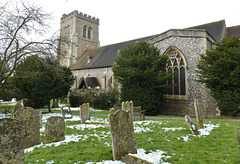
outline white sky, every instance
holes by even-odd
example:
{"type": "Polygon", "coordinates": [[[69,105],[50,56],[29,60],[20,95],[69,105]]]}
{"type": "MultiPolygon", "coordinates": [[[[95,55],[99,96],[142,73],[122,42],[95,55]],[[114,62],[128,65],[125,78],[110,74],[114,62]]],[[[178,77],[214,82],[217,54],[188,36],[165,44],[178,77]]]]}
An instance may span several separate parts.
{"type": "MultiPolygon", "coordinates": [[[[161,33],[170,29],[179,29],[212,22],[225,19],[227,27],[236,25],[240,25],[240,0],[30,0],[29,1],[42,5],[45,10],[52,13],[54,17],[53,24],[50,25],[53,31],[57,31],[60,26],[60,19],[63,13],[67,14],[75,10],[87,14],[100,19],[99,34],[101,46],[125,41],[161,33]]],[[[8,0],[0,0],[4,2],[8,0]]]]}

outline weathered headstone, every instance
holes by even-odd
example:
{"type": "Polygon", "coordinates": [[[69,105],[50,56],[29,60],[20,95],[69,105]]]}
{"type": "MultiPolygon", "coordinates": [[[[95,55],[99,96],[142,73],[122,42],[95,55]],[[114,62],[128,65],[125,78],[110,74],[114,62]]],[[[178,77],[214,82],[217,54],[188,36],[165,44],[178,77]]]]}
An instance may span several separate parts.
{"type": "Polygon", "coordinates": [[[64,119],[71,119],[73,117],[71,111],[70,107],[61,107],[60,110],[61,108],[61,113],[64,119]]]}
{"type": "Polygon", "coordinates": [[[24,164],[24,143],[23,126],[23,122],[19,120],[10,118],[2,118],[4,119],[0,119],[0,163],[3,164],[7,163],[8,164],[24,164]]]}
{"type": "Polygon", "coordinates": [[[119,160],[123,158],[126,154],[131,153],[136,154],[137,152],[137,150],[135,138],[133,124],[129,111],[127,112],[126,112],[122,110],[119,110],[113,114],[109,114],[108,118],[109,120],[109,124],[110,132],[112,140],[112,146],[113,156],[114,160],[119,160]]]}
{"type": "Polygon", "coordinates": [[[128,101],[124,102],[122,102],[122,104],[121,109],[126,112],[129,111],[129,113],[131,116],[132,119],[133,117],[133,103],[131,100],[130,102],[128,101]]]}
{"type": "Polygon", "coordinates": [[[203,122],[201,108],[199,106],[199,101],[196,99],[194,99],[194,104],[196,117],[198,125],[198,128],[203,128],[203,122]]]}
{"type": "Polygon", "coordinates": [[[24,109],[20,109],[16,111],[13,115],[13,118],[24,121],[23,122],[24,140],[24,148],[28,148],[35,145],[40,144],[40,130],[42,121],[40,120],[42,119],[41,115],[41,111],[34,110],[33,108],[29,107],[25,107],[24,109]]]}
{"type": "Polygon", "coordinates": [[[221,116],[221,112],[217,107],[216,110],[216,116],[221,116]]]}
{"type": "Polygon", "coordinates": [[[197,135],[199,134],[199,132],[194,124],[191,119],[190,116],[186,115],[185,118],[185,120],[189,128],[192,133],[192,134],[197,135]]]}
{"type": "Polygon", "coordinates": [[[236,132],[237,136],[238,144],[240,150],[240,128],[237,128],[236,132]]]}
{"type": "Polygon", "coordinates": [[[18,101],[14,107],[14,111],[12,112],[12,116],[13,116],[15,112],[20,110],[24,109],[24,106],[23,106],[21,101],[18,101]]]}
{"type": "Polygon", "coordinates": [[[63,118],[64,117],[57,116],[53,116],[49,118],[48,118],[46,123],[45,134],[45,143],[55,142],[64,140],[65,138],[65,122],[63,118]]]}
{"type": "Polygon", "coordinates": [[[85,103],[81,105],[80,108],[80,113],[81,123],[84,124],[85,124],[86,120],[90,120],[90,110],[89,103],[85,103]]]}

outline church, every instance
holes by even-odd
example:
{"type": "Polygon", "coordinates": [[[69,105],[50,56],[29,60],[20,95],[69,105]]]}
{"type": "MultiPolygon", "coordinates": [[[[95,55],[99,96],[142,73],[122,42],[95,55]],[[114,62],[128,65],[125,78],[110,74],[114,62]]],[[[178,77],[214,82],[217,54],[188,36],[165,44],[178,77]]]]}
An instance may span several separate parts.
{"type": "Polygon", "coordinates": [[[71,13],[62,15],[60,29],[60,35],[69,38],[70,44],[64,45],[64,55],[61,57],[60,64],[70,68],[76,77],[76,81],[74,85],[74,89],[91,89],[102,90],[107,92],[111,92],[114,82],[112,67],[115,63],[115,59],[121,50],[136,42],[145,41],[159,48],[161,55],[168,55],[170,60],[167,66],[166,70],[172,69],[175,74],[171,83],[175,85],[170,92],[165,95],[166,102],[163,107],[163,114],[178,115],[187,115],[194,116],[194,99],[198,99],[204,117],[215,116],[218,112],[214,99],[211,97],[210,92],[205,86],[197,81],[198,77],[196,72],[197,68],[196,66],[200,58],[200,54],[204,54],[208,50],[212,48],[215,42],[219,42],[224,38],[234,36],[240,36],[240,26],[227,27],[224,20],[209,23],[186,28],[184,29],[171,29],[162,33],[150,36],[145,36],[132,40],[100,47],[99,44],[99,19],[82,13],[75,10],[71,13]]]}

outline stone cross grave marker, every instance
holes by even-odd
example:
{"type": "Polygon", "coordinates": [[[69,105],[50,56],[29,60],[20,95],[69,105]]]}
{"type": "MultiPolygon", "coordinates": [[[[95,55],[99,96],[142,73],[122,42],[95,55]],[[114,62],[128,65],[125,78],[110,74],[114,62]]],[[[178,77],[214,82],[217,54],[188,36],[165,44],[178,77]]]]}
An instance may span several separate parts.
{"type": "Polygon", "coordinates": [[[20,120],[9,118],[2,118],[4,119],[0,119],[0,163],[3,164],[7,163],[8,164],[24,164],[24,139],[23,126],[23,122],[20,120]]]}
{"type": "Polygon", "coordinates": [[[240,150],[240,128],[237,128],[236,132],[237,136],[238,144],[240,150]]]}
{"type": "Polygon", "coordinates": [[[71,111],[70,107],[61,107],[60,110],[61,108],[61,113],[64,119],[71,119],[73,116],[71,112],[71,111]]]}
{"type": "Polygon", "coordinates": [[[198,135],[199,133],[199,132],[194,124],[191,119],[190,116],[186,115],[185,118],[185,120],[189,128],[193,135],[198,135]]]}
{"type": "Polygon", "coordinates": [[[86,120],[90,120],[90,110],[89,103],[85,103],[81,105],[80,108],[80,112],[81,124],[85,124],[86,120]]]}
{"type": "Polygon", "coordinates": [[[34,110],[33,108],[29,107],[25,107],[25,108],[17,110],[13,115],[13,118],[18,119],[23,121],[24,139],[24,148],[28,148],[35,145],[40,144],[40,131],[42,120],[41,111],[34,110]]]}
{"type": "Polygon", "coordinates": [[[194,104],[196,117],[198,125],[198,128],[201,128],[199,129],[203,128],[203,124],[202,113],[201,109],[199,105],[199,100],[195,99],[194,100],[194,104]]]}
{"type": "Polygon", "coordinates": [[[114,160],[121,160],[126,154],[131,153],[136,154],[137,152],[136,142],[135,139],[133,123],[129,112],[130,111],[126,112],[122,110],[119,110],[113,114],[109,114],[108,118],[109,122],[110,134],[111,134],[112,142],[112,146],[113,156],[114,160]]]}
{"type": "Polygon", "coordinates": [[[46,123],[45,134],[45,143],[55,142],[64,140],[65,138],[65,122],[63,118],[64,117],[58,116],[53,116],[49,118],[48,118],[46,123]]]}

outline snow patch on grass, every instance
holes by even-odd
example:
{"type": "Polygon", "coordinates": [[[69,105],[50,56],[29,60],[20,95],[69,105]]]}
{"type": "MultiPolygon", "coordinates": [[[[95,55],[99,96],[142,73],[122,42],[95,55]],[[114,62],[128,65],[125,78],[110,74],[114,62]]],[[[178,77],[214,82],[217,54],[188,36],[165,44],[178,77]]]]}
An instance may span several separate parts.
{"type": "Polygon", "coordinates": [[[163,162],[163,159],[167,159],[171,157],[172,156],[168,156],[162,155],[167,152],[165,152],[158,149],[155,151],[151,151],[150,149],[150,153],[147,153],[146,155],[146,150],[145,150],[142,148],[137,150],[137,154],[129,154],[129,155],[140,158],[149,162],[154,163],[152,164],[157,164],[162,163],[166,164],[169,162],[163,162]]]}
{"type": "Polygon", "coordinates": [[[163,129],[166,131],[164,132],[169,131],[181,130],[185,130],[186,128],[179,127],[165,128],[163,126],[162,130],[163,129]]]}
{"type": "Polygon", "coordinates": [[[221,125],[217,124],[216,125],[212,124],[203,124],[204,126],[204,128],[197,130],[199,131],[199,135],[197,135],[189,134],[185,136],[177,137],[178,140],[182,139],[181,138],[185,141],[187,142],[189,140],[189,136],[200,137],[210,135],[210,132],[215,128],[217,128],[221,125]]]}

